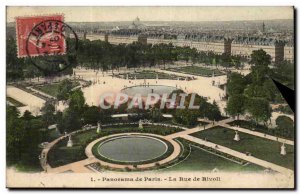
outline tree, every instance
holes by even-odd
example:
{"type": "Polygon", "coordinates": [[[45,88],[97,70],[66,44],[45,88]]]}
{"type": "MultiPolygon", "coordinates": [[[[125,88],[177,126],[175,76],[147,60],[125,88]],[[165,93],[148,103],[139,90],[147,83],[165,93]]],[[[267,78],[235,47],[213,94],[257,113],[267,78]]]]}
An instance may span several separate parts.
{"type": "Polygon", "coordinates": [[[64,127],[63,113],[61,111],[57,111],[55,116],[55,120],[57,124],[57,127],[60,133],[63,134],[65,130],[64,127]]]}
{"type": "Polygon", "coordinates": [[[18,58],[17,55],[17,49],[16,40],[12,37],[8,37],[6,40],[6,65],[7,79],[10,80],[16,80],[23,79],[24,77],[23,72],[23,68],[26,66],[24,58],[18,58]]]}
{"type": "Polygon", "coordinates": [[[71,92],[73,86],[72,81],[68,80],[70,79],[66,79],[61,82],[60,83],[58,87],[58,92],[56,98],[57,96],[57,100],[66,100],[68,99],[71,92]]]}
{"type": "Polygon", "coordinates": [[[178,109],[180,110],[177,110],[173,116],[175,121],[176,122],[184,125],[191,126],[195,125],[197,122],[197,115],[198,115],[196,110],[182,109],[178,109]]]}
{"type": "Polygon", "coordinates": [[[278,90],[274,83],[271,79],[269,79],[265,81],[263,85],[263,89],[265,92],[265,96],[267,100],[268,98],[268,100],[273,102],[277,99],[281,97],[281,93],[278,90]]]}
{"type": "Polygon", "coordinates": [[[72,92],[69,97],[69,109],[71,109],[78,113],[80,116],[83,113],[85,105],[85,99],[82,91],[80,90],[76,90],[72,92]]]}
{"type": "Polygon", "coordinates": [[[244,90],[246,87],[247,83],[243,76],[240,74],[235,72],[230,74],[229,79],[227,84],[227,88],[228,94],[229,96],[234,95],[243,94],[244,90]]]}
{"type": "Polygon", "coordinates": [[[69,131],[67,132],[73,131],[79,129],[82,125],[83,117],[82,117],[86,106],[85,103],[85,99],[81,90],[75,90],[70,93],[69,100],[69,106],[63,113],[62,120],[63,122],[59,125],[62,130],[65,131],[69,131]]]}
{"type": "Polygon", "coordinates": [[[254,50],[251,55],[251,58],[250,63],[255,65],[256,66],[269,66],[267,65],[271,64],[271,56],[264,51],[263,49],[258,49],[260,50],[254,50]]]}
{"type": "Polygon", "coordinates": [[[29,111],[25,112],[24,116],[21,118],[19,118],[20,114],[16,107],[8,106],[7,109],[7,130],[6,137],[7,137],[6,141],[7,165],[22,165],[22,167],[28,167],[26,166],[36,167],[40,165],[39,163],[38,156],[40,152],[38,148],[38,144],[41,143],[41,134],[39,126],[34,124],[34,120],[39,119],[32,116],[29,111]]]}
{"type": "Polygon", "coordinates": [[[241,57],[239,56],[231,56],[232,64],[236,67],[234,68],[238,69],[242,67],[241,61],[241,57]]]}
{"type": "Polygon", "coordinates": [[[254,119],[257,125],[259,123],[257,122],[263,121],[266,126],[266,122],[270,119],[271,115],[271,108],[268,101],[266,100],[267,99],[254,97],[255,98],[248,98],[246,104],[246,109],[251,115],[254,119]]]}
{"type": "MultiPolygon", "coordinates": [[[[199,103],[198,117],[203,117],[207,118],[211,120],[220,120],[218,119],[222,118],[219,108],[216,102],[214,100],[212,104],[208,102],[202,97],[200,98],[202,98],[199,103]]],[[[195,101],[196,103],[196,100],[195,101]]]]}
{"type": "Polygon", "coordinates": [[[97,123],[100,119],[100,113],[99,108],[95,106],[90,106],[92,107],[86,107],[86,108],[83,114],[84,123],[87,124],[95,124],[93,125],[97,124],[97,123]]]}
{"type": "Polygon", "coordinates": [[[231,56],[229,54],[223,53],[221,56],[222,63],[221,64],[222,66],[228,68],[228,67],[232,67],[234,64],[234,63],[231,56]]]}
{"type": "Polygon", "coordinates": [[[80,129],[82,125],[81,116],[78,112],[73,109],[69,108],[67,108],[63,113],[63,122],[61,126],[62,131],[65,132],[71,132],[80,129]]]}
{"type": "Polygon", "coordinates": [[[35,118],[31,115],[33,114],[29,111],[27,109],[23,114],[23,119],[27,121],[29,121],[33,118],[35,118]]]}
{"type": "Polygon", "coordinates": [[[260,85],[264,83],[268,76],[270,71],[268,65],[272,64],[271,63],[271,56],[268,54],[262,49],[258,50],[252,51],[250,64],[254,64],[253,65],[251,68],[251,72],[252,82],[258,85],[260,85]]]}
{"type": "Polygon", "coordinates": [[[160,109],[158,108],[153,107],[150,111],[150,118],[155,122],[160,122],[162,118],[162,114],[160,109]]]}
{"type": "Polygon", "coordinates": [[[284,137],[294,137],[294,124],[293,120],[289,117],[282,115],[280,116],[278,116],[276,120],[276,124],[278,128],[281,132],[284,137]]]}
{"type": "Polygon", "coordinates": [[[253,83],[251,84],[249,84],[246,88],[244,92],[245,96],[247,96],[249,98],[258,97],[262,98],[266,98],[266,94],[267,95],[265,90],[263,86],[262,85],[258,85],[253,83]]]}
{"type": "Polygon", "coordinates": [[[212,105],[211,103],[207,103],[207,108],[205,112],[205,117],[206,117],[211,120],[218,120],[222,118],[219,108],[216,102],[217,101],[213,101],[212,105]]]}
{"type": "Polygon", "coordinates": [[[240,115],[244,114],[245,108],[245,97],[243,95],[239,94],[235,95],[231,95],[228,100],[226,110],[229,115],[233,116],[237,116],[239,121],[239,115],[240,115]]]}
{"type": "Polygon", "coordinates": [[[23,131],[23,138],[21,142],[21,155],[20,162],[17,164],[21,164],[24,166],[38,166],[40,165],[38,157],[40,153],[38,146],[41,143],[42,139],[42,135],[40,130],[39,125],[34,126],[32,122],[36,119],[32,119],[28,122],[24,122],[22,133],[23,131]]]}
{"type": "Polygon", "coordinates": [[[191,57],[191,60],[193,64],[192,65],[198,62],[198,53],[196,48],[193,48],[191,51],[191,55],[190,53],[191,57]]]}
{"type": "Polygon", "coordinates": [[[272,69],[272,77],[276,80],[289,87],[293,89],[294,89],[294,84],[295,66],[294,64],[287,61],[284,61],[276,65],[274,69],[272,69]]]}
{"type": "Polygon", "coordinates": [[[20,118],[18,118],[20,114],[16,107],[12,106],[8,106],[6,112],[7,112],[6,125],[6,145],[7,161],[8,165],[17,163],[20,160],[21,156],[21,143],[23,139],[24,135],[23,130],[23,122],[18,119],[20,118]]]}
{"type": "Polygon", "coordinates": [[[181,54],[182,56],[181,55],[182,59],[186,62],[186,65],[190,59],[191,52],[190,47],[183,47],[182,50],[181,54]]]}
{"type": "Polygon", "coordinates": [[[50,125],[54,123],[55,123],[55,117],[54,112],[55,114],[55,108],[51,101],[46,101],[44,105],[41,109],[42,117],[43,123],[44,121],[44,125],[46,128],[50,125]]]}

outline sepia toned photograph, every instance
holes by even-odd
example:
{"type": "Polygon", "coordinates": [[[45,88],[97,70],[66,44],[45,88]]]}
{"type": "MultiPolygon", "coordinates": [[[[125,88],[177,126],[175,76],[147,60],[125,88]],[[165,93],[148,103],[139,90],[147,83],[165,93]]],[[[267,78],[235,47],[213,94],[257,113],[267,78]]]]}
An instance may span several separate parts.
{"type": "Polygon", "coordinates": [[[78,188],[157,189],[161,188],[168,189],[180,188],[189,189],[295,189],[296,152],[295,113],[295,61],[294,6],[277,7],[180,7],[160,6],[153,7],[55,6],[6,6],[6,62],[6,187],[11,188],[78,188]]]}

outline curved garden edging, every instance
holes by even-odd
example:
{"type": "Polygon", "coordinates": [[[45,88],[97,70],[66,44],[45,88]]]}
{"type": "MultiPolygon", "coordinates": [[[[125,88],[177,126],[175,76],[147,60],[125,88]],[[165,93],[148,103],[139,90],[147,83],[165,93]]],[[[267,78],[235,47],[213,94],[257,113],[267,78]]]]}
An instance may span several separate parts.
{"type": "Polygon", "coordinates": [[[171,143],[174,148],[173,152],[167,157],[159,161],[148,163],[143,164],[139,164],[138,167],[140,169],[147,169],[153,167],[155,167],[157,164],[162,165],[172,161],[178,157],[180,155],[181,151],[181,147],[177,142],[172,139],[169,139],[163,136],[158,135],[154,134],[142,133],[124,133],[120,134],[115,134],[97,139],[92,142],[86,147],[85,152],[88,159],[92,159],[97,161],[98,162],[103,166],[105,166],[116,169],[123,169],[127,168],[132,169],[137,168],[130,164],[118,164],[106,161],[104,161],[96,157],[93,153],[92,148],[99,142],[110,138],[127,135],[135,135],[148,136],[152,136],[160,138],[171,143]]]}
{"type": "Polygon", "coordinates": [[[163,157],[165,158],[170,150],[173,151],[173,147],[172,144],[169,143],[162,139],[157,138],[159,137],[155,137],[148,135],[128,135],[120,134],[120,136],[115,137],[111,138],[103,139],[105,140],[96,143],[92,149],[93,154],[98,158],[103,159],[106,161],[112,161],[112,163],[129,164],[139,164],[148,163],[151,161],[157,161],[161,158],[163,157]],[[153,158],[149,159],[140,160],[134,161],[119,160],[113,159],[103,155],[99,152],[99,148],[106,143],[112,141],[119,139],[129,138],[133,138],[131,137],[136,137],[140,138],[140,137],[148,139],[152,139],[158,141],[163,144],[165,149],[164,149],[163,153],[153,158]]]}

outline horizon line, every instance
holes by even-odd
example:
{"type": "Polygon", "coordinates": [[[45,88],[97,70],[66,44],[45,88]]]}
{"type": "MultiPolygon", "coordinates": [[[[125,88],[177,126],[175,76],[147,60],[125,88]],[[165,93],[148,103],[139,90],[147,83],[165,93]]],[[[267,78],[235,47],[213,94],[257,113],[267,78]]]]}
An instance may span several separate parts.
{"type": "MultiPolygon", "coordinates": [[[[238,22],[255,21],[267,21],[284,20],[290,20],[294,21],[294,17],[293,19],[289,19],[284,18],[280,19],[268,19],[254,20],[248,19],[250,20],[214,20],[216,21],[210,20],[196,21],[178,20],[170,21],[172,20],[143,20],[140,22],[188,22],[192,23],[203,22],[238,22]]],[[[132,22],[135,20],[116,20],[114,21],[66,21],[69,22],[73,22],[82,23],[80,22],[88,23],[92,23],[103,22],[107,23],[116,22],[132,22]]],[[[6,23],[15,23],[15,21],[9,21],[11,22],[6,21],[6,23]]]]}

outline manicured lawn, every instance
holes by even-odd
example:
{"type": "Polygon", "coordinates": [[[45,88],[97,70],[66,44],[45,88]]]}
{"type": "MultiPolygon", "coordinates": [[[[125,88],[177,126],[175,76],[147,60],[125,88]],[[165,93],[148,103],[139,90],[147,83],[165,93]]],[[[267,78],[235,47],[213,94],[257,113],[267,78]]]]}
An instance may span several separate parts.
{"type": "Polygon", "coordinates": [[[49,163],[51,167],[56,167],[64,165],[70,163],[82,160],[86,158],[84,151],[84,147],[80,145],[76,144],[72,147],[66,147],[68,139],[64,139],[56,144],[49,152],[48,155],[48,163],[49,163]]]}
{"type": "Polygon", "coordinates": [[[211,69],[202,67],[194,66],[186,66],[184,67],[176,68],[172,68],[166,69],[170,71],[171,71],[184,73],[193,75],[200,76],[211,77],[213,73],[213,71],[215,76],[225,75],[226,74],[220,71],[221,70],[213,69],[215,70],[211,69]]]}
{"type": "Polygon", "coordinates": [[[57,83],[53,84],[49,84],[41,86],[36,86],[35,89],[37,89],[52,96],[56,96],[58,92],[58,88],[59,84],[57,83]]]}
{"type": "Polygon", "coordinates": [[[61,166],[70,163],[85,159],[86,158],[85,153],[85,148],[89,143],[95,139],[105,136],[118,133],[136,132],[143,133],[150,133],[155,134],[166,135],[177,132],[181,131],[181,129],[164,127],[156,126],[149,126],[145,125],[144,129],[140,129],[135,124],[131,126],[123,126],[111,128],[112,127],[103,128],[100,134],[96,134],[96,129],[92,129],[72,136],[72,141],[73,139],[74,146],[70,148],[66,147],[68,139],[65,139],[59,142],[49,151],[48,156],[48,161],[51,167],[56,167],[61,166]]]}
{"type": "Polygon", "coordinates": [[[7,96],[6,99],[6,100],[12,104],[17,107],[19,107],[26,106],[24,104],[12,98],[7,96]]]}
{"type": "Polygon", "coordinates": [[[219,127],[214,128],[192,134],[194,136],[199,138],[206,139],[211,142],[222,145],[229,148],[243,153],[250,152],[253,156],[263,160],[268,161],[273,163],[290,169],[294,169],[294,147],[286,144],[287,154],[288,155],[284,156],[280,155],[280,149],[281,143],[269,140],[251,135],[239,132],[241,140],[237,142],[233,140],[235,133],[233,130],[225,128],[219,127]]]}
{"type": "MultiPolygon", "coordinates": [[[[55,97],[56,95],[57,97],[58,89],[60,83],[51,83],[53,84],[48,84],[40,86],[35,86],[34,88],[43,92],[50,95],[55,97]]],[[[79,85],[79,82],[77,82],[73,81],[72,84],[73,82],[73,87],[75,87],[79,85]]]]}
{"type": "MultiPolygon", "coordinates": [[[[185,80],[185,77],[179,76],[172,74],[168,74],[160,72],[157,72],[145,70],[144,71],[132,73],[129,73],[128,76],[129,79],[156,79],[158,74],[158,79],[166,79],[177,80],[179,78],[181,80],[185,80]]],[[[126,74],[120,74],[117,76],[126,79],[126,74]]]]}
{"type": "Polygon", "coordinates": [[[241,172],[250,171],[261,171],[265,169],[261,167],[253,164],[249,164],[245,166],[239,164],[218,156],[212,154],[198,148],[192,146],[191,153],[184,161],[178,164],[173,167],[166,169],[166,171],[211,171],[216,168],[221,172],[238,172],[243,171],[241,172]]]}
{"type": "Polygon", "coordinates": [[[201,126],[209,124],[208,122],[200,121],[196,121],[198,122],[194,125],[186,125],[177,123],[172,119],[166,119],[166,120],[159,122],[161,123],[175,125],[188,128],[193,128],[197,126],[201,126]]]}
{"type": "Polygon", "coordinates": [[[240,127],[252,130],[255,129],[255,131],[261,132],[267,134],[284,138],[292,140],[295,139],[292,137],[284,136],[284,135],[280,133],[280,131],[275,128],[269,128],[269,129],[265,126],[258,124],[257,126],[254,122],[242,120],[236,120],[227,124],[234,126],[240,126],[240,127]]]}
{"type": "Polygon", "coordinates": [[[252,121],[240,120],[236,120],[234,121],[233,121],[229,123],[228,124],[232,126],[237,126],[248,129],[252,130],[255,129],[257,131],[263,132],[267,132],[268,128],[266,126],[258,124],[257,125],[253,122],[252,121]]]}

